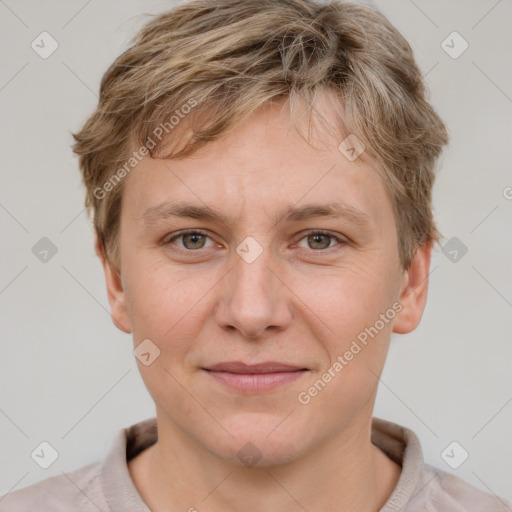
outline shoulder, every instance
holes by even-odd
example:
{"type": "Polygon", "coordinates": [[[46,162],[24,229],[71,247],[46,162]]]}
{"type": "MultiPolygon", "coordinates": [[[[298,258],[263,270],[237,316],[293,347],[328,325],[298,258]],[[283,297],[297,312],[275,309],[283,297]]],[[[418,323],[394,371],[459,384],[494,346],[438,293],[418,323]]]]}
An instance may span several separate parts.
{"type": "Polygon", "coordinates": [[[372,442],[394,461],[402,466],[402,472],[396,487],[386,503],[380,512],[495,512],[512,512],[512,504],[503,498],[492,493],[478,489],[458,476],[425,463],[421,446],[419,439],[411,429],[389,421],[378,418],[373,418],[372,429],[372,442]]]}
{"type": "Polygon", "coordinates": [[[428,495],[427,501],[432,508],[427,508],[428,512],[440,510],[458,512],[474,512],[478,511],[495,512],[510,512],[512,509],[512,504],[502,498],[479,489],[457,476],[439,469],[425,463],[425,470],[424,479],[425,485],[424,489],[428,495]]]}
{"type": "Polygon", "coordinates": [[[43,509],[48,512],[62,512],[72,510],[88,512],[108,509],[103,493],[101,483],[101,463],[96,461],[73,471],[56,475],[26,487],[9,493],[0,497],[0,512],[26,512],[43,509]]]}

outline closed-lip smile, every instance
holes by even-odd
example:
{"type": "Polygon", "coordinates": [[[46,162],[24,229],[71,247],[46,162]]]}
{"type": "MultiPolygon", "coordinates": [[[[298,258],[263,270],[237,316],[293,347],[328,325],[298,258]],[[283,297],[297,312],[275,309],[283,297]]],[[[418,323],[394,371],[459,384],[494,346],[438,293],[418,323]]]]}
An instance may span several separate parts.
{"type": "Polygon", "coordinates": [[[309,371],[308,368],[286,364],[274,361],[270,361],[256,364],[249,364],[239,361],[227,361],[203,368],[207,373],[217,381],[231,388],[241,392],[254,393],[269,391],[279,386],[295,381],[309,371]]]}

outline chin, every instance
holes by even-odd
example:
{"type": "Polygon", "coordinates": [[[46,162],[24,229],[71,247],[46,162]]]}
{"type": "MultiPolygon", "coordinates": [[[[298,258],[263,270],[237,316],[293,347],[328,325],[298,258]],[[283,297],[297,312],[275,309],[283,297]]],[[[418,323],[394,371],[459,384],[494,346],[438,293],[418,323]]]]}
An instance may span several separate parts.
{"type": "Polygon", "coordinates": [[[224,436],[223,441],[210,448],[218,456],[239,465],[249,467],[264,467],[275,466],[291,462],[299,457],[306,447],[304,446],[306,435],[302,435],[291,420],[282,421],[284,417],[278,418],[274,415],[259,415],[249,414],[232,419],[226,429],[232,436],[224,436]]]}

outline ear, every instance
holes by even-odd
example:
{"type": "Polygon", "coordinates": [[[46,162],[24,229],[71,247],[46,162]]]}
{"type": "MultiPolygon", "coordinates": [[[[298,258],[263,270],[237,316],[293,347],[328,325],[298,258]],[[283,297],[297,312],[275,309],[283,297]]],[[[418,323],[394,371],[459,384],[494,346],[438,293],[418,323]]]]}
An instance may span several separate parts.
{"type": "Polygon", "coordinates": [[[401,289],[399,301],[402,307],[395,319],[393,327],[393,332],[400,334],[404,334],[413,331],[418,325],[421,319],[426,303],[428,288],[428,282],[431,256],[432,242],[427,245],[418,248],[408,269],[404,271],[403,281],[401,289]]]}
{"type": "Polygon", "coordinates": [[[100,241],[98,235],[95,233],[95,250],[102,264],[105,276],[108,298],[111,310],[111,316],[113,322],[117,328],[126,333],[132,333],[132,328],[131,322],[126,307],[125,294],[123,288],[121,278],[112,268],[107,259],[103,245],[100,241]]]}

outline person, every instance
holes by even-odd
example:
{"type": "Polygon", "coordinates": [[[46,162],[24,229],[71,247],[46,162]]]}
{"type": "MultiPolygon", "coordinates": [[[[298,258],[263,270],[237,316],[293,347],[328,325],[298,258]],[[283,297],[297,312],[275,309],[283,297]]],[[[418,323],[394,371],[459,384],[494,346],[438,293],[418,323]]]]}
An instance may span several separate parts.
{"type": "Polygon", "coordinates": [[[449,135],[443,122],[426,98],[426,88],[409,43],[376,8],[341,1],[285,0],[193,0],[153,17],[102,77],[98,106],[73,139],[86,191],[86,206],[93,214],[96,250],[104,271],[113,322],[123,332],[132,334],[137,365],[156,408],[157,416],[120,430],[105,459],[9,493],[0,500],[0,510],[205,511],[445,511],[506,511],[505,501],[425,462],[419,440],[412,430],[373,416],[373,408],[392,333],[405,334],[417,328],[426,304],[431,251],[439,236],[432,214],[431,199],[436,164],[449,135]]]}

